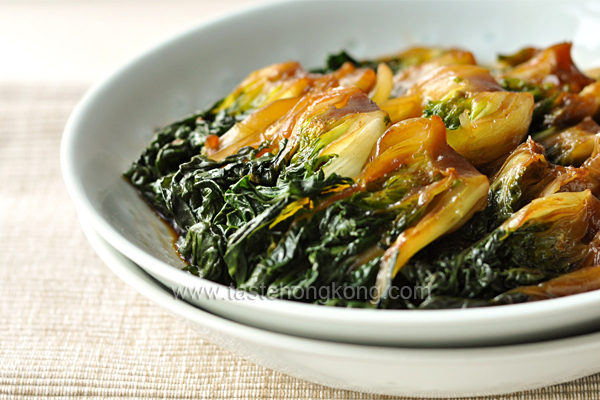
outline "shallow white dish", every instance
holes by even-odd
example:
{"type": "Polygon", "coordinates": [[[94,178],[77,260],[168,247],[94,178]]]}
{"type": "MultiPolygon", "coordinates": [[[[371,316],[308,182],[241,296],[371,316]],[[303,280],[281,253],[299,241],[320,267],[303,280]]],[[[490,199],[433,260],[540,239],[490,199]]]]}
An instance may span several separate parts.
{"type": "Polygon", "coordinates": [[[205,338],[256,363],[292,376],[332,387],[383,394],[410,396],[450,397],[500,394],[541,387],[578,378],[600,371],[600,333],[532,344],[477,348],[443,349],[419,349],[365,346],[321,341],[275,333],[236,323],[203,311],[175,298],[170,292],[106,242],[87,223],[82,223],[90,243],[109,267],[128,284],[178,319],[184,322],[205,338]]]}
{"type": "Polygon", "coordinates": [[[243,323],[281,332],[321,339],[360,343],[420,346],[468,346],[513,343],[552,338],[589,331],[600,326],[600,291],[545,302],[468,310],[402,311],[342,309],[271,300],[249,300],[250,295],[198,278],[177,269],[183,264],[174,251],[170,232],[120,175],[150,142],[153,130],[224,95],[248,72],[273,62],[296,59],[308,66],[321,64],[326,54],[344,47],[358,56],[372,56],[415,44],[460,45],[472,50],[483,60],[490,59],[498,49],[507,52],[529,44],[541,46],[571,38],[575,41],[575,56],[582,66],[600,65],[600,41],[596,33],[600,31],[600,7],[594,2],[532,2],[399,1],[307,2],[297,1],[265,6],[223,18],[190,30],[144,53],[94,87],[76,108],[65,130],[61,154],[64,177],[69,191],[80,212],[109,243],[169,287],[189,289],[185,298],[209,311],[243,323]],[[549,21],[562,21],[549,29],[540,29],[549,21]]]}

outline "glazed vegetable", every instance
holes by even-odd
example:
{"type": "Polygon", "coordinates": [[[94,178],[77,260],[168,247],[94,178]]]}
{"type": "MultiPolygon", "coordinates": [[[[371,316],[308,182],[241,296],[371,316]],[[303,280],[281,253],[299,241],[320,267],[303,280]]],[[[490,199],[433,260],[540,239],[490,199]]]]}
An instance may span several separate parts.
{"type": "Polygon", "coordinates": [[[151,205],[180,235],[175,245],[188,264],[185,270],[199,277],[269,297],[342,307],[394,308],[445,308],[489,306],[559,297],[600,288],[600,200],[600,127],[594,121],[600,110],[600,83],[581,73],[570,58],[570,44],[564,43],[542,50],[527,48],[511,56],[501,56],[493,71],[477,65],[472,54],[464,50],[418,47],[377,59],[361,60],[343,51],[329,57],[324,67],[308,71],[295,61],[275,64],[249,74],[228,96],[209,107],[157,131],[151,144],[124,175],[151,205]],[[407,288],[413,297],[400,296],[407,288]]]}
{"type": "Polygon", "coordinates": [[[456,49],[452,49],[448,50],[436,48],[414,48],[397,55],[400,59],[405,60],[403,64],[404,68],[400,68],[394,77],[393,97],[398,97],[403,95],[421,79],[426,75],[437,68],[442,66],[453,65],[476,65],[475,59],[472,53],[456,49]]]}
{"type": "Polygon", "coordinates": [[[409,95],[419,95],[426,104],[423,116],[440,115],[449,129],[448,141],[451,146],[474,165],[479,166],[492,162],[514,149],[524,138],[531,122],[534,102],[533,96],[528,93],[511,93],[503,91],[487,70],[479,67],[467,65],[439,67],[426,76],[409,91],[409,95]]]}
{"type": "Polygon", "coordinates": [[[511,68],[530,60],[530,59],[540,52],[538,49],[532,47],[524,48],[513,54],[507,55],[498,54],[498,65],[499,69],[504,70],[511,68]]]}
{"type": "MultiPolygon", "coordinates": [[[[565,167],[551,164],[545,156],[543,146],[530,138],[510,154],[498,172],[492,177],[486,209],[472,218],[461,231],[464,237],[470,240],[475,240],[490,232],[500,224],[533,199],[561,192],[577,192],[589,189],[595,194],[599,194],[600,177],[598,167],[600,160],[597,151],[588,158],[580,168],[571,166],[565,167]]],[[[598,149],[598,138],[594,137],[594,148],[598,149]]]]}
{"type": "Polygon", "coordinates": [[[441,236],[459,228],[476,212],[483,208],[489,185],[487,178],[477,171],[447,144],[445,134],[445,127],[440,117],[433,117],[429,123],[422,119],[409,120],[391,127],[377,144],[376,151],[372,159],[366,166],[358,180],[359,184],[366,187],[384,177],[388,177],[392,171],[406,168],[417,169],[409,175],[426,173],[431,182],[422,181],[422,187],[408,190],[410,196],[402,202],[410,200],[424,208],[421,212],[423,216],[399,235],[383,255],[381,268],[378,273],[377,282],[378,293],[383,296],[389,293],[392,280],[413,255],[441,236]]]}
{"type": "Polygon", "coordinates": [[[596,123],[590,117],[586,117],[584,120],[575,126],[558,131],[543,138],[538,138],[541,144],[545,147],[547,156],[550,161],[559,165],[572,165],[579,166],[592,155],[594,148],[596,135],[600,132],[600,126],[596,123]]]}
{"type": "MultiPolygon", "coordinates": [[[[575,65],[571,57],[571,43],[562,43],[550,47],[542,51],[537,52],[531,57],[516,65],[512,68],[502,74],[499,78],[516,78],[528,83],[542,86],[549,85],[557,87],[565,91],[573,93],[578,93],[586,86],[594,81],[583,74],[575,65]]],[[[531,49],[525,51],[531,55],[531,49]]]]}
{"type": "Polygon", "coordinates": [[[519,287],[502,294],[493,300],[497,303],[510,303],[528,301],[536,301],[567,296],[571,295],[600,289],[600,266],[594,266],[592,267],[586,267],[550,280],[536,285],[519,287]]]}
{"type": "Polygon", "coordinates": [[[551,166],[544,154],[544,148],[530,138],[510,154],[500,169],[491,179],[487,207],[481,212],[476,214],[465,226],[461,232],[467,238],[474,241],[490,233],[522,207],[538,196],[541,191],[552,181],[551,166]]]}
{"type": "Polygon", "coordinates": [[[600,214],[600,202],[589,191],[573,193],[561,193],[535,200],[512,216],[489,235],[456,255],[429,262],[418,260],[403,270],[405,278],[420,286],[429,288],[427,295],[418,306],[422,308],[444,308],[449,305],[458,306],[493,304],[496,296],[519,287],[537,284],[578,268],[588,255],[598,250],[593,243],[589,244],[589,238],[594,237],[600,228],[597,218],[600,214]]]}
{"type": "Polygon", "coordinates": [[[533,94],[536,101],[530,132],[536,132],[554,128],[563,128],[580,122],[587,116],[594,116],[598,109],[599,102],[597,85],[593,80],[582,73],[575,65],[571,57],[571,43],[562,43],[550,47],[542,51],[536,51],[533,57],[501,73],[498,78],[505,89],[513,91],[526,91],[533,94]]]}
{"type": "Polygon", "coordinates": [[[449,129],[448,136],[448,142],[453,148],[476,166],[487,164],[501,157],[511,151],[522,141],[526,134],[530,123],[533,109],[533,97],[527,94],[502,92],[481,92],[469,99],[465,99],[448,109],[448,103],[443,100],[439,103],[431,103],[425,111],[425,115],[444,115],[449,129]]]}

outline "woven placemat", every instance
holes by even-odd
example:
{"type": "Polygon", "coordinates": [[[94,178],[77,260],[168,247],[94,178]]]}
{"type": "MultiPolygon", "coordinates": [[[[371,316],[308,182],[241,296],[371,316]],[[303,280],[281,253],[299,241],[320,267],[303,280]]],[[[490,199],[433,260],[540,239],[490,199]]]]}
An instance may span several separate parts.
{"type": "MultiPolygon", "coordinates": [[[[247,399],[271,398],[282,399],[364,399],[389,398],[330,389],[286,376],[257,366],[207,342],[127,286],[103,264],[88,244],[79,226],[75,210],[62,181],[59,162],[59,144],[65,121],[85,88],[56,85],[36,86],[0,85],[0,398],[51,397],[247,399]]],[[[502,399],[600,399],[600,374],[573,382],[539,390],[493,398],[502,399]]]]}

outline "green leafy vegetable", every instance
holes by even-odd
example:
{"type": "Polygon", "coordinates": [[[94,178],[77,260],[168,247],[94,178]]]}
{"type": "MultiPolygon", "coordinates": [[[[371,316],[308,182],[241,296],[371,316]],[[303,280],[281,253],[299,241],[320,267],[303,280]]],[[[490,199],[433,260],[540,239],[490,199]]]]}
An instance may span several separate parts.
{"type": "Polygon", "coordinates": [[[333,72],[340,68],[344,63],[348,62],[352,64],[357,67],[362,66],[362,63],[358,61],[353,57],[346,52],[347,51],[342,50],[341,52],[334,54],[329,55],[323,68],[316,68],[310,71],[316,73],[321,73],[323,74],[333,72]]]}
{"type": "Polygon", "coordinates": [[[220,136],[232,127],[242,116],[231,116],[223,111],[214,114],[215,105],[206,111],[198,112],[157,131],[153,141],[143,152],[138,160],[132,164],[131,168],[124,174],[154,208],[162,214],[167,215],[162,203],[158,198],[153,185],[158,179],[176,171],[180,165],[187,162],[202,149],[207,136],[212,135],[220,136]]]}

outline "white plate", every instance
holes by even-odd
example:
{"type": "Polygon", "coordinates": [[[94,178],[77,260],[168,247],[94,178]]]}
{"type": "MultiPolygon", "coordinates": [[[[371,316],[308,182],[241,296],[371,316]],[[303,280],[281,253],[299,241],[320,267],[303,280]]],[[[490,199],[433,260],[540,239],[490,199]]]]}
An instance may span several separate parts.
{"type": "Polygon", "coordinates": [[[319,341],[270,332],[233,322],[201,310],[177,299],[166,289],[104,240],[88,225],[82,222],[87,237],[98,254],[117,275],[143,295],[188,325],[205,338],[256,363],[292,376],[336,388],[403,396],[451,397],[500,394],[541,387],[582,377],[600,371],[600,333],[540,343],[481,348],[441,349],[421,349],[378,347],[319,341]]]}
{"type": "Polygon", "coordinates": [[[68,189],[79,210],[108,242],[167,286],[199,289],[196,293],[188,292],[189,300],[212,312],[243,323],[291,334],[346,342],[422,346],[465,346],[521,342],[574,334],[600,327],[600,291],[532,304],[511,305],[486,309],[422,311],[363,310],[322,307],[285,301],[250,301],[247,294],[197,278],[177,269],[183,265],[173,249],[171,234],[120,175],[150,142],[154,127],[163,125],[226,94],[236,82],[252,70],[273,62],[296,58],[308,66],[319,65],[328,52],[345,48],[359,56],[376,55],[417,43],[465,46],[483,59],[490,59],[496,51],[510,52],[528,43],[541,46],[567,39],[574,39],[577,59],[584,65],[600,65],[600,6],[594,2],[520,2],[412,1],[390,2],[357,1],[307,2],[297,1],[257,8],[208,23],[179,35],[141,55],[94,87],[76,108],[66,127],[62,145],[62,169],[68,189]]]}

